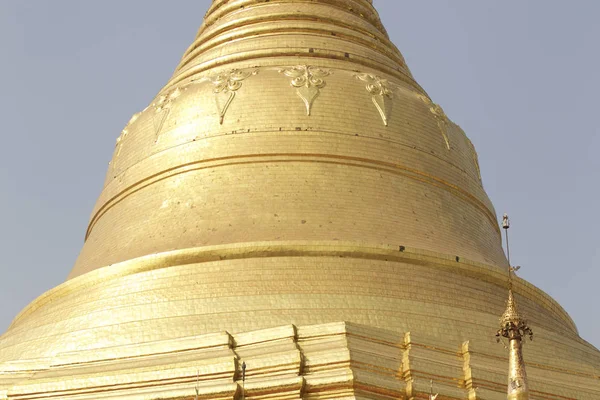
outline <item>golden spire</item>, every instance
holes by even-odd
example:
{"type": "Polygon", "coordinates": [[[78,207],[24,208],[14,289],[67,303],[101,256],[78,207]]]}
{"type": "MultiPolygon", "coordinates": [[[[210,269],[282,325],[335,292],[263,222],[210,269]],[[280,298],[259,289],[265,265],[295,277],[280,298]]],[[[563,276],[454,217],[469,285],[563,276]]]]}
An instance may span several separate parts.
{"type": "Polygon", "coordinates": [[[529,395],[528,382],[522,348],[522,341],[525,336],[529,336],[533,340],[533,332],[529,327],[526,320],[519,314],[513,291],[513,275],[521,267],[514,267],[510,266],[510,255],[508,241],[508,231],[510,224],[507,214],[504,214],[503,221],[503,228],[506,233],[507,253],[509,265],[508,268],[508,298],[506,308],[500,320],[501,327],[496,334],[498,342],[503,338],[508,339],[509,361],[508,389],[507,396],[507,400],[524,400],[529,399],[529,395]]]}

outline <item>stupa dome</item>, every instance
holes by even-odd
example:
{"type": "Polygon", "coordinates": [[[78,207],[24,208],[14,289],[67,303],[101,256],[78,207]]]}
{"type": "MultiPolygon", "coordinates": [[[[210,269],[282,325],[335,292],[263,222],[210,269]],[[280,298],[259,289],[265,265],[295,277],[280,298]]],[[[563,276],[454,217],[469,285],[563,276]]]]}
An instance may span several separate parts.
{"type": "MultiPolygon", "coordinates": [[[[504,380],[503,350],[493,340],[506,299],[506,263],[496,213],[483,188],[476,151],[465,133],[415,81],[399,50],[391,43],[370,0],[214,0],[198,34],[169,81],[143,111],[134,114],[118,139],[103,189],[92,213],[83,249],[67,281],[34,301],[18,316],[0,342],[0,370],[12,374],[5,384],[8,399],[59,398],[180,398],[196,376],[196,363],[181,352],[211,351],[219,357],[206,355],[205,398],[239,397],[239,361],[263,351],[275,362],[256,383],[257,397],[277,394],[286,384],[278,368],[302,380],[300,392],[318,388],[324,397],[336,397],[333,387],[304,376],[327,380],[318,371],[337,371],[335,362],[316,364],[315,355],[327,347],[304,347],[302,340],[333,340],[343,334],[369,341],[371,361],[391,357],[383,378],[361,381],[368,398],[414,398],[434,375],[444,383],[444,398],[474,398],[476,385],[486,393],[502,392],[495,382],[504,380]],[[284,340],[296,346],[293,360],[277,359],[285,350],[267,347],[270,342],[284,340]],[[411,344],[418,349],[416,367],[408,362],[411,344]],[[211,389],[211,378],[237,389],[211,389]],[[253,345],[255,353],[232,349],[253,345]],[[388,356],[398,340],[398,357],[388,356]],[[281,365],[294,365],[291,373],[281,365]],[[399,378],[393,368],[405,371],[399,378]]],[[[535,328],[538,339],[525,350],[537,366],[530,371],[532,393],[557,393],[553,399],[575,392],[578,398],[600,394],[595,368],[600,368],[600,353],[581,339],[571,318],[552,298],[524,280],[514,282],[520,310],[535,328]],[[581,385],[566,382],[559,388],[547,381],[559,375],[573,377],[581,385]]]]}

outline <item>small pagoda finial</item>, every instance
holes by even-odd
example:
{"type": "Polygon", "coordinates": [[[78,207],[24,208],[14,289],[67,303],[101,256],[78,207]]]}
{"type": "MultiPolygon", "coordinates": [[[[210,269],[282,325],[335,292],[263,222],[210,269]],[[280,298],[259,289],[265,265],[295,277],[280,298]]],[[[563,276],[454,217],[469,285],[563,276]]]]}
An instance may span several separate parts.
{"type": "MultiPolygon", "coordinates": [[[[509,215],[505,213],[503,216],[502,228],[505,230],[505,235],[506,241],[505,239],[506,244],[507,258],[509,266],[509,271],[510,269],[510,251],[508,235],[508,231],[510,227],[510,221],[508,216],[509,215]]],[[[509,272],[509,276],[510,278],[510,274],[509,272]]]]}
{"type": "Polygon", "coordinates": [[[529,327],[526,320],[519,314],[513,292],[513,279],[515,272],[522,268],[518,266],[514,267],[510,265],[510,256],[508,238],[508,230],[510,227],[510,222],[507,214],[504,214],[502,226],[506,233],[506,241],[508,265],[508,295],[507,306],[500,320],[501,329],[497,331],[496,335],[498,343],[503,338],[508,339],[509,359],[508,393],[507,400],[529,400],[528,382],[523,355],[522,344],[523,337],[528,336],[533,340],[533,332],[529,327]]]}
{"type": "Polygon", "coordinates": [[[195,400],[199,400],[199,371],[197,371],[197,378],[195,390],[196,393],[195,400]]]}
{"type": "Polygon", "coordinates": [[[433,394],[433,380],[431,380],[430,383],[430,391],[429,400],[436,400],[439,395],[440,394],[433,394]]]}
{"type": "Polygon", "coordinates": [[[242,400],[245,400],[245,385],[246,371],[246,367],[247,367],[245,362],[243,362],[242,365],[242,400]]]}

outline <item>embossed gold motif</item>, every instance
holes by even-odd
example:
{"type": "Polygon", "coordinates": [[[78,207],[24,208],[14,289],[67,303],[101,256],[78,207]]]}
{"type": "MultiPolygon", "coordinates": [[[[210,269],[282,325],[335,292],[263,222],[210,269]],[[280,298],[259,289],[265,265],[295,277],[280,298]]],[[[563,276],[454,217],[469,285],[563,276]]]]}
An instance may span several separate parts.
{"type": "Polygon", "coordinates": [[[394,96],[389,81],[376,75],[364,73],[355,76],[362,81],[367,83],[366,89],[372,96],[372,100],[380,115],[385,126],[388,126],[389,121],[393,105],[393,100],[394,96]]]}
{"type": "Polygon", "coordinates": [[[320,89],[324,88],[326,85],[324,78],[330,75],[332,71],[307,65],[299,65],[301,66],[290,67],[282,69],[278,72],[282,73],[291,78],[291,86],[297,88],[296,93],[304,102],[308,116],[311,115],[313,103],[320,93],[320,89]]]}
{"type": "Polygon", "coordinates": [[[153,104],[153,106],[155,113],[153,117],[153,121],[155,132],[155,141],[156,143],[159,139],[164,125],[171,112],[171,108],[176,99],[181,96],[182,92],[181,88],[178,87],[173,89],[167,93],[160,96],[158,98],[153,104]]]}
{"type": "Polygon", "coordinates": [[[482,181],[482,178],[480,166],[478,155],[474,145],[473,144],[470,139],[467,138],[467,142],[471,153],[478,177],[480,182],[482,181]]]}
{"type": "Polygon", "coordinates": [[[446,146],[449,151],[451,147],[448,134],[449,126],[450,122],[442,107],[435,103],[433,103],[429,97],[423,95],[419,95],[419,98],[428,106],[430,111],[434,116],[438,125],[438,127],[443,138],[446,146]]]}
{"type": "Polygon", "coordinates": [[[448,128],[449,122],[448,118],[443,110],[440,105],[433,103],[430,109],[431,113],[435,116],[441,133],[444,139],[446,146],[449,151],[450,148],[450,143],[448,135],[448,128]]]}
{"type": "Polygon", "coordinates": [[[115,153],[115,157],[118,157],[121,153],[121,152],[122,147],[124,139],[128,136],[130,126],[138,119],[141,114],[142,113],[135,113],[131,118],[124,129],[122,131],[119,137],[117,138],[115,147],[116,147],[115,153]]]}
{"type": "Polygon", "coordinates": [[[112,171],[116,170],[118,160],[121,154],[123,143],[129,133],[130,127],[139,117],[142,113],[135,113],[131,118],[125,127],[122,131],[120,135],[116,140],[114,156],[110,163],[112,171]]]}
{"type": "Polygon", "coordinates": [[[452,123],[452,124],[463,136],[469,147],[469,151],[474,163],[476,173],[480,183],[482,183],[482,179],[480,167],[479,158],[476,150],[475,147],[462,128],[458,124],[454,123],[452,123]]]}
{"type": "Polygon", "coordinates": [[[220,124],[223,124],[226,113],[234,99],[235,99],[236,93],[242,86],[242,82],[249,77],[258,73],[257,68],[249,71],[246,70],[232,69],[231,70],[217,74],[209,78],[214,86],[215,100],[220,119],[220,124]]]}

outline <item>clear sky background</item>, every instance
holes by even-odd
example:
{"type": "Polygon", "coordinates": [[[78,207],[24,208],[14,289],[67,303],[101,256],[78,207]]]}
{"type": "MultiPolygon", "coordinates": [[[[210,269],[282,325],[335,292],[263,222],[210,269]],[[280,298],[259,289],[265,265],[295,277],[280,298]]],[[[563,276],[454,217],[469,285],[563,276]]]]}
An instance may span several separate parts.
{"type": "MultiPolygon", "coordinates": [[[[524,266],[519,275],[551,294],[573,316],[583,338],[600,348],[600,103],[599,0],[522,0],[374,0],[393,41],[398,46],[419,83],[473,141],[479,153],[484,183],[500,217],[505,210],[511,214],[511,255],[515,264],[524,266]]],[[[0,332],[4,331],[14,316],[34,298],[64,281],[82,245],[88,219],[101,188],[117,137],[133,113],[146,107],[168,79],[200,25],[210,0],[113,0],[93,1],[71,0],[0,0],[0,332]]]]}

